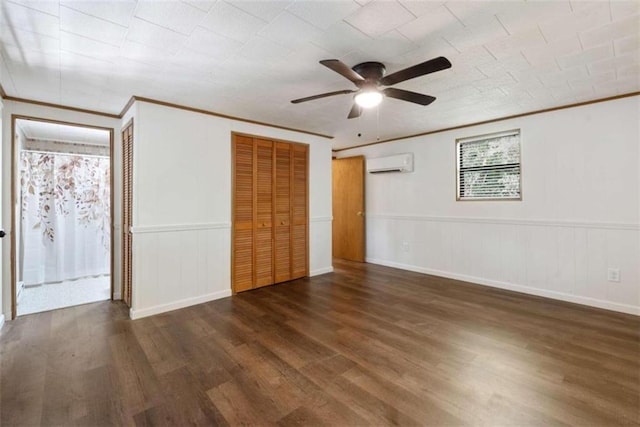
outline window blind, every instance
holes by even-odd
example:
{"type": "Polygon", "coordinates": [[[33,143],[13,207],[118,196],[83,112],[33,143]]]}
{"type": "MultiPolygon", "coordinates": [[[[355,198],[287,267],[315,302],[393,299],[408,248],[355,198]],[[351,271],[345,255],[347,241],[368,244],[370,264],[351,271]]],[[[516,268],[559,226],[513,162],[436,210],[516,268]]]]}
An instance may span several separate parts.
{"type": "Polygon", "coordinates": [[[502,133],[463,139],[457,141],[458,189],[458,200],[495,199],[521,199],[520,180],[520,131],[511,131],[502,133]]]}

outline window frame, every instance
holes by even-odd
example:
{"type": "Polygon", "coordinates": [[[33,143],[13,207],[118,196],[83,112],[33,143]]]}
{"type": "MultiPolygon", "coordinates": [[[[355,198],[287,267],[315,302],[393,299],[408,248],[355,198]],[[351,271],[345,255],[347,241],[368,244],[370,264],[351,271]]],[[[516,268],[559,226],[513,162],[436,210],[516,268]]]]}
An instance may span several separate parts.
{"type": "Polygon", "coordinates": [[[505,202],[522,201],[523,197],[522,172],[523,172],[522,161],[522,133],[520,128],[507,130],[460,138],[455,139],[455,154],[456,186],[455,193],[456,201],[467,202],[501,201],[505,202]],[[461,197],[460,190],[460,148],[461,144],[466,143],[480,141],[492,138],[497,138],[511,135],[518,135],[519,139],[519,159],[518,157],[519,171],[518,181],[519,189],[519,197],[477,197],[471,198],[461,197]]]}

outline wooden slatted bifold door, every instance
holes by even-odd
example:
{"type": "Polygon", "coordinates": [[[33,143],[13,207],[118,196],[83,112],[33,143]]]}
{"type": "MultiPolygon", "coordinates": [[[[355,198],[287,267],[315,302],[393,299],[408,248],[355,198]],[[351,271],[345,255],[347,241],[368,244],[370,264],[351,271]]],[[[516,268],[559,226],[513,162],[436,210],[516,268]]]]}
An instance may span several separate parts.
{"type": "Polygon", "coordinates": [[[133,191],[132,185],[133,169],[133,120],[122,130],[122,153],[123,177],[122,224],[122,272],[121,276],[122,286],[122,297],[124,302],[131,308],[132,296],[132,236],[130,232],[130,228],[132,224],[132,213],[133,191]]]}
{"type": "Polygon", "coordinates": [[[291,265],[291,273],[292,279],[303,277],[308,275],[308,194],[308,183],[307,179],[308,161],[308,146],[304,145],[292,145],[292,164],[291,203],[292,207],[291,212],[291,250],[292,254],[291,265]]]}
{"type": "Polygon", "coordinates": [[[254,267],[253,222],[255,194],[254,189],[254,172],[255,168],[253,139],[241,136],[237,136],[234,141],[234,189],[233,200],[234,206],[233,217],[233,276],[234,290],[237,292],[253,288],[254,278],[254,267]]]}
{"type": "Polygon", "coordinates": [[[276,190],[275,201],[275,283],[290,280],[291,278],[290,218],[291,210],[291,144],[283,143],[276,143],[275,158],[275,186],[276,190]]]}
{"type": "Polygon", "coordinates": [[[273,283],[274,272],[273,243],[273,199],[274,195],[273,186],[273,142],[265,140],[257,140],[256,145],[256,172],[255,177],[256,199],[255,226],[255,268],[256,270],[255,287],[259,287],[269,285],[273,283]]]}
{"type": "Polygon", "coordinates": [[[233,134],[233,217],[232,258],[232,286],[235,293],[290,280],[308,275],[308,145],[291,143],[238,134],[233,134]]]}

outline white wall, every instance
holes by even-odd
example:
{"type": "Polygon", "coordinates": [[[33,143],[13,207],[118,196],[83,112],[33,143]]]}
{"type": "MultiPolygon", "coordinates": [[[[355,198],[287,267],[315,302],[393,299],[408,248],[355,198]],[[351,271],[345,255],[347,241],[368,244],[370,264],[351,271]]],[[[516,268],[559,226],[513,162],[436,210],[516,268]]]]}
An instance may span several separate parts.
{"type": "MultiPolygon", "coordinates": [[[[11,160],[12,156],[11,149],[11,115],[20,115],[44,119],[49,119],[74,123],[111,128],[115,129],[114,139],[117,147],[119,138],[120,120],[108,117],[43,106],[19,102],[4,100],[4,107],[2,113],[2,151],[1,155],[2,199],[2,225],[8,234],[2,241],[2,289],[0,300],[2,312],[6,319],[11,319],[11,300],[10,257],[11,225],[11,160]]],[[[120,187],[114,186],[114,191],[120,187]]],[[[118,166],[114,164],[116,172],[118,166]]]]}
{"type": "Polygon", "coordinates": [[[367,236],[367,261],[447,277],[625,312],[640,314],[640,132],[639,96],[509,120],[447,132],[339,152],[339,158],[362,154],[368,158],[413,151],[415,158],[415,173],[366,175],[367,236]],[[456,202],[455,138],[521,128],[522,158],[522,201],[496,202],[456,202]],[[621,283],[607,282],[607,268],[620,268],[621,283]]]}
{"type": "MultiPolygon", "coordinates": [[[[5,312],[3,303],[3,299],[5,284],[5,278],[4,274],[9,269],[5,267],[5,254],[9,255],[9,237],[7,236],[4,238],[0,239],[0,330],[5,323],[5,312]]],[[[5,144],[3,136],[5,127],[4,108],[3,100],[0,97],[0,141],[2,141],[2,147],[0,147],[0,178],[4,184],[5,180],[5,171],[4,160],[5,152],[4,148],[5,144]]],[[[4,224],[4,214],[5,186],[3,183],[0,187],[1,210],[0,208],[0,229],[8,230],[9,226],[4,224]]]]}
{"type": "Polygon", "coordinates": [[[144,102],[137,102],[134,125],[133,288],[131,318],[138,318],[231,295],[230,266],[231,241],[231,132],[235,131],[310,144],[310,274],[314,275],[332,271],[331,258],[331,147],[330,140],[318,137],[206,115],[144,102]]]}

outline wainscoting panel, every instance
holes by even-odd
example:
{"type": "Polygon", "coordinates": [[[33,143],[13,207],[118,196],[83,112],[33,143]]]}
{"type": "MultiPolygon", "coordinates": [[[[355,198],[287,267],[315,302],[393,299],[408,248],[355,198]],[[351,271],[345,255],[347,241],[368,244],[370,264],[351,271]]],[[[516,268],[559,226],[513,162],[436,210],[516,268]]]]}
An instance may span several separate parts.
{"type": "Polygon", "coordinates": [[[166,226],[133,230],[134,250],[133,260],[134,270],[134,290],[131,317],[138,318],[231,295],[230,282],[230,226],[224,222],[220,224],[202,224],[201,227],[166,226]]]}
{"type": "MultiPolygon", "coordinates": [[[[132,318],[140,318],[224,297],[231,296],[230,273],[230,224],[225,222],[186,225],[182,224],[136,227],[132,229],[134,245],[133,262],[133,299],[130,314],[132,318]]],[[[325,237],[331,233],[331,217],[315,217],[310,219],[310,276],[332,272],[330,240],[325,237]]]]}
{"type": "Polygon", "coordinates": [[[640,227],[636,224],[611,224],[576,222],[528,221],[489,219],[478,220],[473,218],[384,215],[374,213],[367,216],[367,261],[447,277],[595,306],[640,315],[640,268],[638,261],[640,250],[640,227]],[[607,276],[609,268],[620,269],[620,282],[609,282],[607,276]]]}

